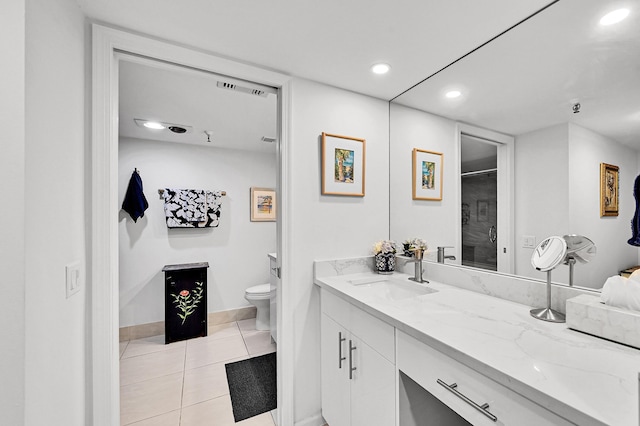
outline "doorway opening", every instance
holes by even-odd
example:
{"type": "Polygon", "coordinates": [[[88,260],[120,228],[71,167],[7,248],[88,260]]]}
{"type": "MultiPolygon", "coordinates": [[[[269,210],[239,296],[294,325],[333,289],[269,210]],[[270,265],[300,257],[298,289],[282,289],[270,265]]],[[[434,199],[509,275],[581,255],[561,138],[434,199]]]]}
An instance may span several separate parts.
{"type": "MultiPolygon", "coordinates": [[[[160,63],[178,65],[186,69],[213,72],[225,76],[233,76],[243,82],[254,82],[275,89],[278,95],[277,101],[276,158],[277,164],[276,201],[280,207],[276,222],[278,260],[276,269],[282,272],[285,278],[290,274],[286,261],[289,251],[289,231],[285,225],[291,212],[287,201],[288,183],[283,177],[288,169],[290,151],[287,149],[289,109],[289,77],[280,74],[168,43],[110,28],[93,23],[92,102],[91,220],[91,317],[92,325],[90,357],[92,365],[90,399],[92,422],[97,425],[112,425],[120,423],[118,334],[119,326],[119,267],[118,234],[120,205],[118,182],[118,56],[123,53],[154,60],[160,63]]],[[[292,355],[293,328],[280,321],[278,337],[278,415],[281,421],[290,422],[293,414],[293,393],[291,388],[293,369],[289,359],[292,355]]],[[[277,318],[288,317],[288,291],[282,291],[277,294],[277,318]]]]}
{"type": "MultiPolygon", "coordinates": [[[[122,53],[118,55],[119,86],[118,155],[118,200],[124,199],[131,173],[143,180],[148,209],[136,220],[123,210],[118,219],[121,425],[145,420],[212,415],[217,418],[231,418],[235,409],[227,389],[225,364],[274,352],[275,344],[268,324],[257,324],[255,307],[245,300],[247,290],[270,281],[270,255],[277,258],[276,219],[255,221],[249,195],[255,187],[275,194],[277,175],[277,89],[263,85],[122,53]],[[177,276],[193,265],[199,265],[198,278],[192,283],[177,276]],[[153,391],[162,397],[177,394],[160,405],[146,396],[153,391]],[[203,218],[186,218],[184,213],[191,213],[203,211],[203,218]],[[184,197],[198,197],[178,208],[184,197]]],[[[272,413],[256,413],[267,424],[272,413]]],[[[270,307],[259,305],[261,312],[270,307]]],[[[274,199],[268,208],[276,207],[274,199]]]]}
{"type": "Polygon", "coordinates": [[[458,137],[458,200],[460,208],[458,212],[457,240],[460,248],[457,253],[463,266],[505,273],[513,273],[514,256],[513,249],[513,192],[514,188],[513,175],[513,137],[490,130],[460,123],[457,127],[458,137]]]}
{"type": "Polygon", "coordinates": [[[498,170],[497,157],[497,147],[495,143],[463,134],[461,138],[460,152],[461,164],[461,205],[462,265],[495,271],[497,270],[497,213],[498,207],[497,174],[498,170]]]}

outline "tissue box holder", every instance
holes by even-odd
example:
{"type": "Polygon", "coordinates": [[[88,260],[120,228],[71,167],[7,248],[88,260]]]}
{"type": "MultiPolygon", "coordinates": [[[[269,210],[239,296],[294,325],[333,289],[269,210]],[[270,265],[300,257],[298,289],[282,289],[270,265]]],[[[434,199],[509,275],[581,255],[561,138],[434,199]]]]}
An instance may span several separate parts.
{"type": "Polygon", "coordinates": [[[566,323],[569,328],[640,349],[640,312],[609,306],[601,303],[599,296],[586,295],[585,294],[566,300],[566,323]]]}

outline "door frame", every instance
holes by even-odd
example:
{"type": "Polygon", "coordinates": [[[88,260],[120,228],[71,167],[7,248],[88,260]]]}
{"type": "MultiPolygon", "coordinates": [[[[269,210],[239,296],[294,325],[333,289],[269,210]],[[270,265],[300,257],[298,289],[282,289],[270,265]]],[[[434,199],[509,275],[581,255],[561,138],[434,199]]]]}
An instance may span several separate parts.
{"type": "MultiPolygon", "coordinates": [[[[279,207],[277,222],[277,236],[278,266],[281,272],[281,284],[291,276],[291,234],[290,226],[292,213],[288,195],[290,191],[289,178],[291,149],[289,145],[291,106],[290,77],[284,75],[164,41],[130,33],[94,23],[92,28],[92,101],[91,167],[87,174],[91,177],[90,214],[91,245],[89,259],[91,281],[89,286],[91,331],[88,353],[87,407],[93,426],[120,426],[119,344],[118,185],[118,53],[123,52],[225,75],[274,87],[278,90],[277,200],[279,207]]],[[[278,393],[277,397],[278,417],[281,425],[292,425],[294,420],[293,394],[294,352],[293,340],[294,334],[292,322],[281,319],[293,317],[293,305],[288,284],[278,286],[281,290],[277,296],[278,315],[277,378],[278,393]]]]}
{"type": "MultiPolygon", "coordinates": [[[[497,144],[497,165],[498,169],[497,178],[497,193],[498,197],[497,218],[498,233],[497,238],[497,272],[513,274],[515,257],[514,248],[514,183],[513,179],[514,173],[514,145],[515,137],[464,123],[456,123],[456,152],[457,200],[457,206],[461,206],[462,200],[461,184],[462,184],[460,159],[461,155],[461,140],[463,134],[488,141],[497,144]]],[[[460,224],[462,220],[461,208],[457,207],[456,238],[457,243],[456,254],[460,264],[462,263],[462,233],[460,224]]]]}

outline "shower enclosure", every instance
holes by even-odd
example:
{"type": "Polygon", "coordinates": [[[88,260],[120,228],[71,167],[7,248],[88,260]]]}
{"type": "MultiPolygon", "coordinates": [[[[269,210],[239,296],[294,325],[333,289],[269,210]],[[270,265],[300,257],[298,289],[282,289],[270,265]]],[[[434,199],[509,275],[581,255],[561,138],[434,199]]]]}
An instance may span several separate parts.
{"type": "Polygon", "coordinates": [[[461,209],[462,265],[497,271],[497,149],[496,145],[483,140],[463,134],[461,146],[461,209]]]}

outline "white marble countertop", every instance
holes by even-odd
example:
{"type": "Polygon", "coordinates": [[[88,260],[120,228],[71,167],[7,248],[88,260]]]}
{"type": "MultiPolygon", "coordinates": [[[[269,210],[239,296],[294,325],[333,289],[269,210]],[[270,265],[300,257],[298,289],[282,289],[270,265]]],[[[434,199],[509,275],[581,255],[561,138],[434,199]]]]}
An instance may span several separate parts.
{"type": "MultiPolygon", "coordinates": [[[[377,275],[372,272],[359,273],[315,278],[315,283],[375,316],[542,406],[579,425],[594,425],[637,426],[639,413],[639,392],[640,350],[584,334],[567,328],[565,324],[550,323],[534,319],[529,313],[531,307],[435,282],[426,284],[438,292],[396,301],[372,294],[367,288],[352,285],[348,281],[377,275]]],[[[393,273],[394,279],[405,279],[410,275],[393,273]]]]}

